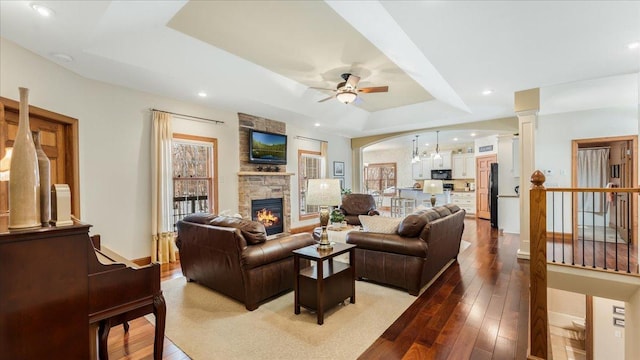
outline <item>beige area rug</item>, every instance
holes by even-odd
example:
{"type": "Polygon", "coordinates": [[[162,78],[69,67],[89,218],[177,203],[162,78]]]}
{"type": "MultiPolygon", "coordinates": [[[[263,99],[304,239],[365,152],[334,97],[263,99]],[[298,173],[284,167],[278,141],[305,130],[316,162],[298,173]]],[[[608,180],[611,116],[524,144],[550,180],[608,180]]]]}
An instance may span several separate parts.
{"type": "Polygon", "coordinates": [[[618,243],[625,244],[628,242],[623,239],[618,231],[611,227],[597,226],[584,225],[579,225],[578,228],[577,235],[579,239],[583,239],[584,234],[584,240],[591,241],[595,240],[596,241],[604,242],[606,237],[606,242],[611,243],[617,242],[618,243]]]}
{"type": "MultiPolygon", "coordinates": [[[[167,303],[166,336],[193,359],[355,359],[371,345],[404,311],[417,298],[403,291],[361,281],[356,282],[356,303],[336,306],[325,313],[324,325],[318,326],[316,314],[302,308],[300,316],[294,314],[294,293],[290,292],[262,305],[253,312],[247,311],[243,304],[194,283],[187,283],[184,277],[162,282],[162,289],[167,303]]],[[[153,322],[153,315],[147,319],[153,322]]]]}

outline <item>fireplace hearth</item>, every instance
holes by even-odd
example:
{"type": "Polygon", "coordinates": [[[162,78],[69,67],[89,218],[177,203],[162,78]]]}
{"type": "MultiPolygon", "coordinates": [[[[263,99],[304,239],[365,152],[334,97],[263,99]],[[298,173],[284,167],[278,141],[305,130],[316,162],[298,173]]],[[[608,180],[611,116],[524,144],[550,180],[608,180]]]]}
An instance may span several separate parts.
{"type": "Polygon", "coordinates": [[[268,236],[269,235],[278,234],[284,232],[283,205],[283,198],[270,198],[268,199],[257,199],[251,200],[251,208],[252,220],[258,221],[264,224],[268,236]]]}

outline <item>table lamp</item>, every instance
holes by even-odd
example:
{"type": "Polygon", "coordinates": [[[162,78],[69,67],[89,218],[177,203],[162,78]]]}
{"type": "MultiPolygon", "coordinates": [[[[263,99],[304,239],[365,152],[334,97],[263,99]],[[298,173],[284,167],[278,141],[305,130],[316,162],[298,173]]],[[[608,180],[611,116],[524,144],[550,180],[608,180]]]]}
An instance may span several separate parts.
{"type": "Polygon", "coordinates": [[[321,239],[317,249],[324,250],[332,249],[332,246],[328,239],[328,235],[326,231],[330,216],[329,206],[335,206],[340,205],[342,200],[341,193],[341,189],[339,179],[309,179],[307,184],[306,205],[320,205],[320,224],[322,228],[321,239]]]}
{"type": "Polygon", "coordinates": [[[441,180],[425,180],[424,183],[423,189],[423,193],[426,193],[431,194],[431,199],[430,199],[432,207],[434,207],[436,202],[436,195],[439,194],[443,194],[443,181],[441,180]]]}

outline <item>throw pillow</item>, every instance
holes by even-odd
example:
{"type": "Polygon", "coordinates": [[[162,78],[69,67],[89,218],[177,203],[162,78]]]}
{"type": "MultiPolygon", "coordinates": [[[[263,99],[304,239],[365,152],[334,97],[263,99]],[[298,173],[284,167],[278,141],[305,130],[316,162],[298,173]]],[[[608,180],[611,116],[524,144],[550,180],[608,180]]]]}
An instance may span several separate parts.
{"type": "Polygon", "coordinates": [[[396,234],[398,227],[402,220],[401,218],[395,218],[379,216],[373,216],[359,215],[358,217],[363,227],[363,230],[367,232],[371,232],[387,234],[396,234]]]}

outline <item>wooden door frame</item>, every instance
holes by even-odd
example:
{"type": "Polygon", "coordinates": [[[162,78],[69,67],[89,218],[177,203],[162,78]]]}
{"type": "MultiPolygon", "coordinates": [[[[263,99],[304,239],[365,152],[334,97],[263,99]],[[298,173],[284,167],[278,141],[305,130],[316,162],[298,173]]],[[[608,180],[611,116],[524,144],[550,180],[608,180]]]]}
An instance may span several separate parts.
{"type": "MultiPolygon", "coordinates": [[[[578,164],[578,150],[581,145],[598,144],[612,142],[631,141],[632,145],[632,168],[631,170],[633,186],[640,186],[638,182],[638,135],[628,135],[626,136],[619,136],[583,139],[578,139],[572,140],[572,155],[571,159],[572,165],[571,172],[571,188],[577,188],[578,182],[577,166],[578,164]]],[[[631,208],[632,232],[630,244],[634,245],[638,245],[637,232],[638,226],[637,203],[637,196],[631,196],[631,208]]],[[[578,220],[577,215],[577,210],[572,213],[573,225],[573,232],[577,233],[578,220]]],[[[578,209],[578,199],[574,195],[573,204],[573,209],[578,209]]]]}
{"type": "MultiPolygon", "coordinates": [[[[79,173],[79,140],[78,119],[73,118],[60,114],[30,105],[29,108],[29,116],[60,124],[64,129],[66,154],[65,159],[65,177],[70,188],[71,194],[71,212],[76,219],[81,219],[80,204],[79,173]]],[[[0,128],[6,128],[6,112],[10,112],[19,113],[19,102],[8,98],[0,97],[0,128]]],[[[3,130],[0,134],[0,155],[4,155],[5,149],[9,141],[6,134],[3,130]]]]}

